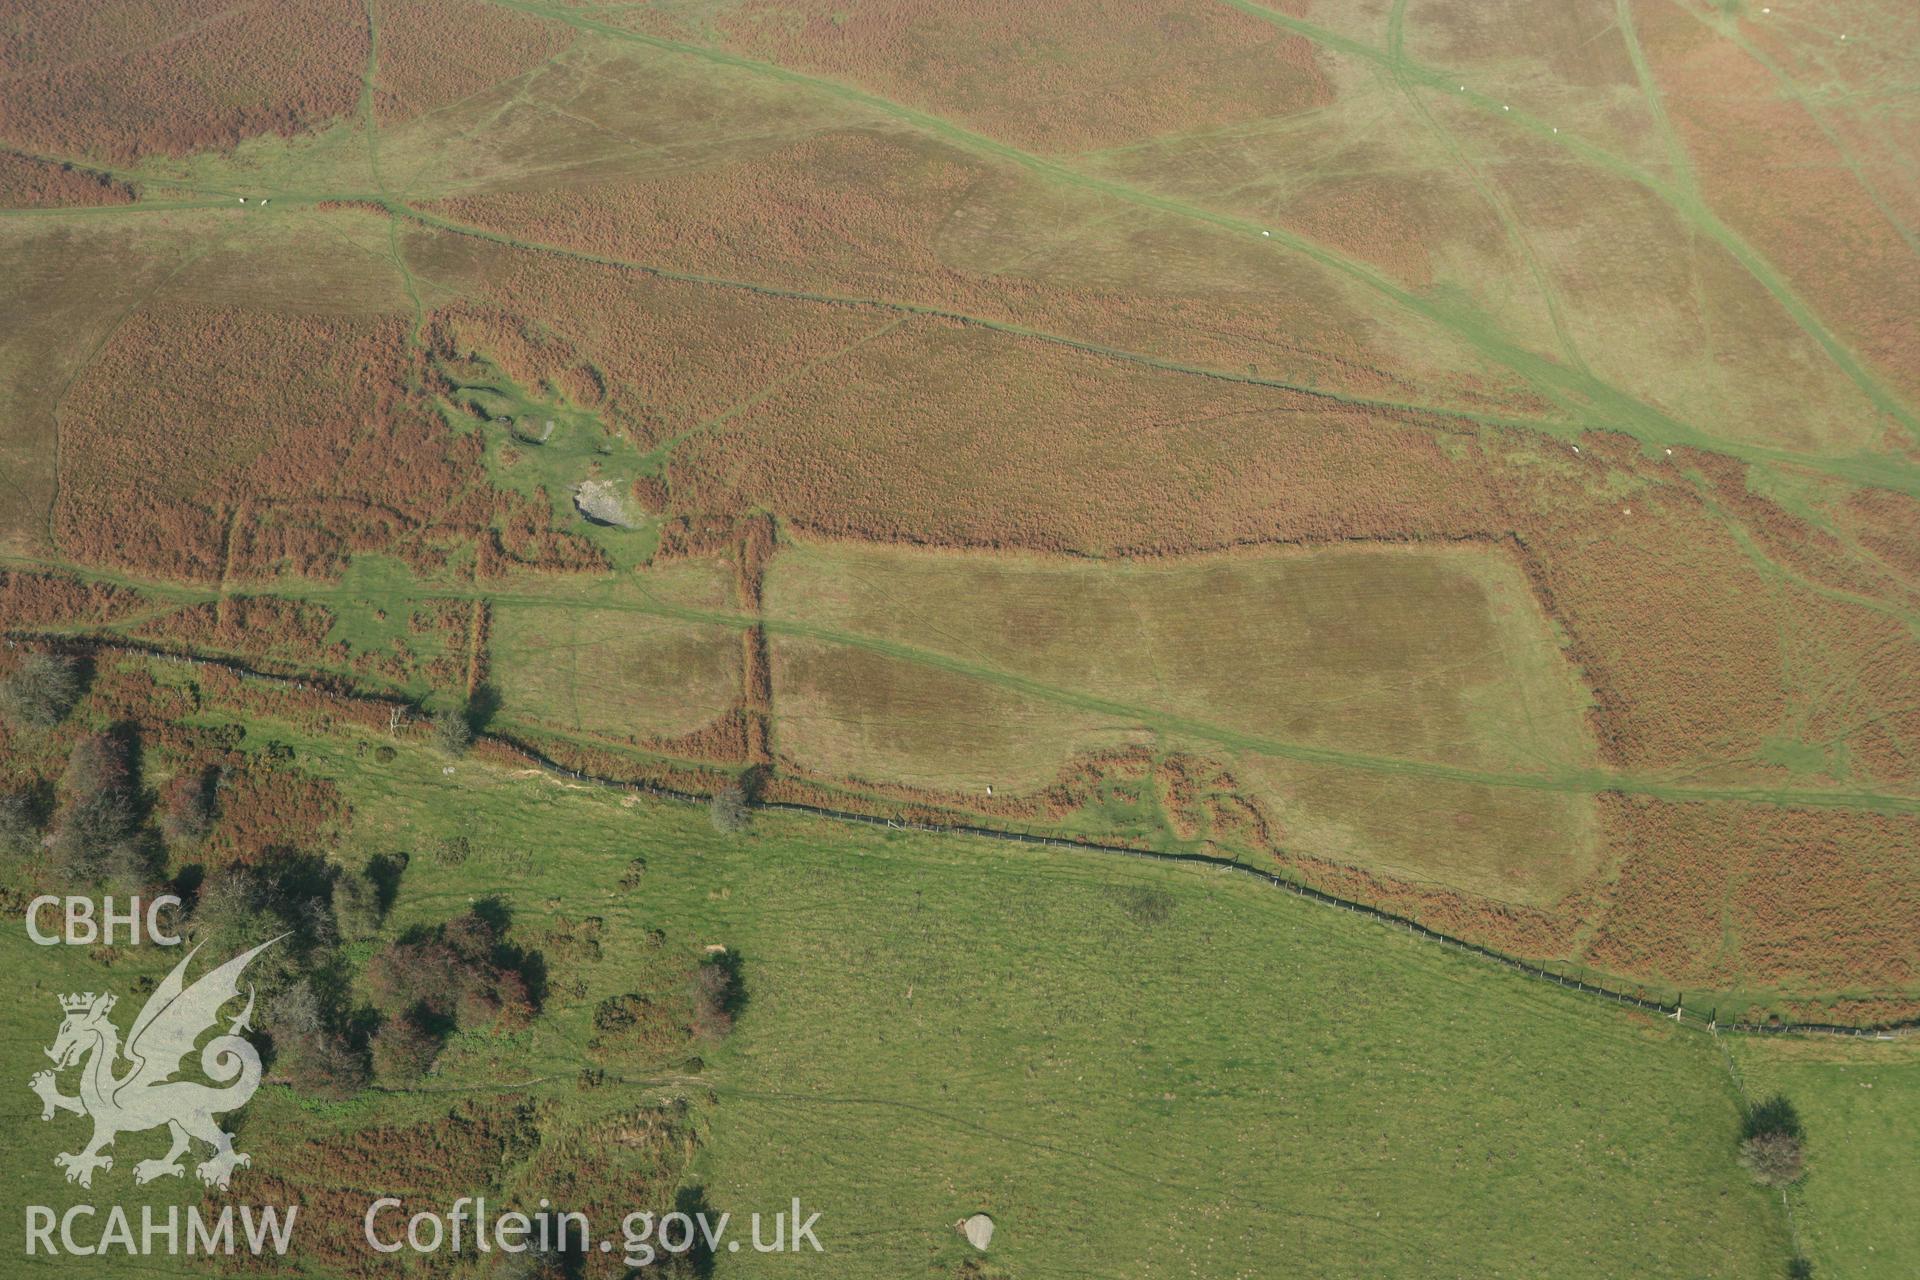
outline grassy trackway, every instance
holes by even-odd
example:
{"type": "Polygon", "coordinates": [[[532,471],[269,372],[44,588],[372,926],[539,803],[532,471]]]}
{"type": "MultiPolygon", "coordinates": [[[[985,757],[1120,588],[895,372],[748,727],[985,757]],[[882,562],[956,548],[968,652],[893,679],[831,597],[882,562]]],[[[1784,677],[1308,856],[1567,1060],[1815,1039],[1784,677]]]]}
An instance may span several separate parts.
{"type": "Polygon", "coordinates": [[[1328,49],[1378,64],[1434,90],[1462,100],[1493,117],[1529,131],[1541,141],[1564,148],[1580,158],[1639,185],[1662,201],[1702,234],[1727,250],[1882,412],[1897,421],[1915,438],[1920,440],[1920,420],[1869,373],[1855,354],[1834,335],[1761,254],[1722,221],[1696,192],[1663,180],[1617,155],[1502,102],[1469,88],[1461,89],[1459,73],[1443,71],[1341,35],[1248,0],[1220,0],[1236,9],[1263,19],[1328,49]]]}
{"type": "MultiPolygon", "coordinates": [[[[1293,232],[1099,178],[960,126],[941,117],[849,85],[706,46],[652,36],[523,0],[488,0],[500,7],[807,89],[887,115],[980,154],[1007,161],[1052,180],[1145,208],[1245,235],[1258,236],[1366,287],[1409,313],[1458,336],[1490,359],[1519,375],[1544,396],[1578,414],[1593,428],[1623,430],[1651,446],[1682,444],[1728,453],[1722,442],[1611,385],[1502,338],[1479,312],[1405,289],[1367,265],[1293,232]]],[[[1459,97],[1646,188],[1733,255],[1882,411],[1920,437],[1920,423],[1875,380],[1760,256],[1700,202],[1599,147],[1556,132],[1544,121],[1507,110],[1495,99],[1468,91],[1459,97]]],[[[1336,51],[1370,60],[1436,91],[1458,80],[1410,60],[1395,61],[1384,51],[1240,0],[1223,1],[1336,51]]]]}
{"type": "MultiPolygon", "coordinates": [[[[606,594],[573,596],[544,594],[502,586],[484,589],[423,583],[405,593],[409,600],[486,600],[495,608],[529,608],[629,612],[743,631],[762,626],[771,635],[786,635],[868,652],[994,685],[1030,698],[1145,726],[1158,732],[1210,742],[1226,747],[1303,763],[1451,783],[1578,794],[1623,793],[1674,801],[1726,800],[1796,807],[1853,809],[1886,814],[1920,813],[1920,797],[1876,792],[1696,786],[1597,769],[1502,773],[1469,769],[1437,762],[1342,751],[1238,732],[1194,718],[1052,685],[946,654],[876,637],[807,623],[677,605],[643,593],[643,598],[615,599],[606,594]]],[[[299,584],[273,594],[350,610],[370,602],[368,592],[326,584],[299,584]]],[[[0,557],[0,565],[28,570],[58,568],[82,578],[147,590],[142,580],[121,575],[96,575],[79,567],[43,560],[0,557]]],[[[175,584],[171,595],[183,604],[218,598],[218,592],[182,590],[175,584]]]]}
{"type": "MultiPolygon", "coordinates": [[[[667,280],[747,291],[765,296],[853,307],[872,307],[949,320],[1164,371],[1287,391],[1342,405],[1475,423],[1479,425],[1537,432],[1569,440],[1588,430],[1627,430],[1619,425],[1578,419],[1559,420],[1500,414],[1458,407],[1366,396],[1188,363],[941,307],[894,299],[794,289],[760,282],[678,271],[642,262],[517,237],[433,214],[398,200],[375,195],[359,197],[432,229],[518,249],[636,271],[667,280]]],[[[1764,466],[1776,464],[1802,468],[1865,487],[1886,489],[1920,498],[1920,467],[1891,457],[1812,455],[1710,437],[1676,424],[1673,433],[1626,432],[1650,447],[1658,443],[1683,444],[1764,466]]]]}
{"type": "MultiPolygon", "coordinates": [[[[523,238],[428,213],[384,191],[277,189],[267,193],[281,208],[336,203],[371,205],[429,228],[515,248],[641,272],[664,279],[830,305],[873,307],[937,317],[1170,372],[1289,391],[1343,405],[1430,416],[1571,438],[1589,430],[1623,432],[1647,446],[1686,445],[1761,466],[1781,465],[1805,469],[1864,487],[1885,489],[1920,498],[1920,466],[1887,454],[1818,455],[1727,440],[1683,423],[1581,370],[1568,370],[1549,359],[1500,342],[1498,352],[1477,342],[1478,316],[1450,317],[1438,303],[1422,303],[1361,265],[1316,245],[1309,254],[1319,263],[1361,278],[1509,367],[1570,416],[1561,420],[1362,395],[1191,363],[933,305],[883,297],[837,294],[683,271],[523,238]]],[[[973,139],[989,152],[1134,203],[1252,235],[1266,227],[1077,174],[1053,163],[960,131],[962,141],[973,139]]],[[[186,199],[94,207],[5,209],[0,216],[50,219],[202,211],[231,211],[226,199],[186,199]]],[[[141,172],[94,166],[116,179],[232,194],[236,189],[149,178],[141,172]]],[[[726,58],[819,88],[840,88],[763,64],[726,58]]],[[[587,27],[679,51],[701,51],[589,23],[587,27]]],[[[886,107],[937,133],[933,118],[872,98],[871,104],[886,107]]],[[[1308,253],[1310,243],[1282,230],[1269,242],[1308,253]]],[[[396,261],[415,300],[416,321],[422,306],[409,268],[396,261]]],[[[63,157],[40,157],[53,162],[83,164],[63,157]]],[[[571,18],[527,9],[565,22],[571,18]]],[[[868,96],[845,90],[865,103],[868,96]]]]}

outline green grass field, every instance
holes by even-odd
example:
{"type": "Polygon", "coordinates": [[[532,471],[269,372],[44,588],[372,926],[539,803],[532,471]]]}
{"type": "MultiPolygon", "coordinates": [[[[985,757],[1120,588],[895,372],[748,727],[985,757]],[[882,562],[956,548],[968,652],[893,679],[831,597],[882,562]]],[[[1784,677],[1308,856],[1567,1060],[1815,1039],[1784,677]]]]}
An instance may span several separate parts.
{"type": "Polygon", "coordinates": [[[1799,1110],[1807,1129],[1809,1173],[1792,1191],[1792,1204],[1803,1251],[1819,1268],[1816,1274],[1846,1280],[1879,1280],[1912,1275],[1920,1264],[1920,1223],[1902,1206],[1911,1206],[1920,1190],[1920,1162],[1915,1161],[1915,1144],[1920,1128],[1920,1046],[1909,1040],[1892,1043],[1795,1038],[1732,1041],[1732,1051],[1750,1093],[1758,1099],[1784,1093],[1799,1110]]]}
{"type": "MultiPolygon", "coordinates": [[[[770,1211],[796,1195],[821,1212],[828,1257],[794,1263],[793,1271],[844,1277],[955,1273],[968,1251],[951,1224],[983,1208],[1000,1222],[990,1260],[1011,1276],[1291,1272],[1321,1276],[1770,1276],[1785,1264],[1786,1223],[1733,1162],[1739,1095],[1713,1043],[1696,1034],[1588,1001],[1231,876],[763,815],[747,838],[717,837],[701,814],[466,763],[443,775],[439,756],[408,747],[386,766],[269,721],[249,730],[295,744],[301,765],[340,783],[357,813],[346,856],[426,848],[445,835],[468,834],[473,854],[457,869],[414,858],[387,930],[448,918],[482,895],[503,897],[527,946],[591,915],[602,920],[598,959],[552,953],[548,1007],[527,1034],[461,1034],[420,1092],[315,1108],[269,1086],[241,1135],[263,1170],[293,1155],[304,1135],[421,1114],[432,1097],[528,1092],[565,1118],[597,1105],[689,1097],[701,1143],[692,1173],[716,1208],[770,1211]],[[573,1088],[594,1004],[717,942],[742,955],[750,1001],[733,1034],[697,1071],[680,1062],[630,1072],[583,1101],[573,1088]],[[621,887],[634,857],[647,864],[635,887],[621,887]]],[[[24,1080],[57,1021],[54,993],[119,986],[168,959],[148,950],[108,968],[77,950],[38,951],[10,932],[0,946],[31,983],[9,1006],[0,1069],[24,1080]]],[[[20,1131],[0,1173],[15,1203],[71,1203],[49,1157],[76,1133],[71,1116],[42,1129],[24,1087],[2,1113],[20,1131]]],[[[766,1273],[723,1254],[717,1275],[766,1273]]],[[[120,1168],[146,1149],[129,1136],[120,1168]]]]}

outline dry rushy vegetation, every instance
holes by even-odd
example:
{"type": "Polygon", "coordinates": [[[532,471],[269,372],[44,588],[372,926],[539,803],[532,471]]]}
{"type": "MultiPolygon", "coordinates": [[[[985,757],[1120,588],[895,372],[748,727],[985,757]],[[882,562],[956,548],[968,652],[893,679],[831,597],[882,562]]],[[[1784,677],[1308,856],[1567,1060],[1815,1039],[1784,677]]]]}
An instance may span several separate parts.
{"type": "Polygon", "coordinates": [[[47,160],[0,149],[0,207],[62,207],[114,205],[130,203],[135,197],[129,185],[103,173],[70,163],[47,160]]]}
{"type": "Polygon", "coordinates": [[[1038,6],[1018,0],[974,0],[958,5],[932,0],[880,3],[875,0],[747,0],[717,22],[732,47],[762,58],[871,87],[881,94],[963,121],[1006,141],[1039,150],[1068,151],[1108,146],[1158,134],[1292,114],[1326,104],[1333,94],[1308,42],[1230,8],[1190,2],[1146,6],[1122,0],[1038,6]]]}
{"type": "Polygon", "coordinates": [[[294,135],[355,109],[368,50],[367,14],[359,0],[278,0],[272,4],[234,6],[222,0],[157,0],[109,8],[60,0],[18,0],[0,37],[0,64],[12,71],[0,93],[0,135],[49,153],[127,160],[154,153],[175,155],[229,145],[259,134],[294,135]]]}
{"type": "Polygon", "coordinates": [[[1654,5],[1641,21],[1642,37],[1669,115],[1716,212],[1773,262],[1829,323],[1910,397],[1920,394],[1920,313],[1911,303],[1920,293],[1920,261],[1903,240],[1902,228],[1880,210],[1807,104],[1783,93],[1766,66],[1673,6],[1654,5]],[[1821,173],[1819,182],[1798,181],[1798,174],[1821,173]]]}
{"type": "Polygon", "coordinates": [[[380,125],[407,120],[491,89],[563,51],[572,42],[572,30],[562,24],[520,14],[482,0],[385,0],[378,6],[379,62],[374,107],[380,125]]]}

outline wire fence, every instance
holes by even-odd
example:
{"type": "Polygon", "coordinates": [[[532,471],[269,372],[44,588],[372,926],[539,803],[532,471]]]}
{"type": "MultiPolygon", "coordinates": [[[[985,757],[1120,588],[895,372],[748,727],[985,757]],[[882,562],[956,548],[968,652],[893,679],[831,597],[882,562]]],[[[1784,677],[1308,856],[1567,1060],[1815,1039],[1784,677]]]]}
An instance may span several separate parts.
{"type": "MultiPolygon", "coordinates": [[[[1230,859],[1200,854],[1166,852],[961,823],[938,824],[785,801],[758,802],[754,808],[894,830],[998,840],[1079,853],[1091,853],[1209,869],[1220,874],[1245,876],[1301,898],[1491,962],[1535,980],[1646,1012],[1701,1031],[1757,1035],[1812,1034],[1891,1041],[1920,1030],[1920,1018],[1859,1025],[1787,1021],[1721,1022],[1714,1016],[1576,978],[1484,945],[1436,930],[1408,917],[1321,890],[1284,875],[1230,859]]],[[[118,651],[156,660],[223,670],[237,677],[384,706],[403,723],[426,719],[416,705],[402,699],[364,692],[342,678],[294,676],[264,671],[233,659],[211,658],[119,638],[9,631],[5,633],[7,648],[23,640],[67,652],[118,651]]],[[[497,743],[546,773],[587,786],[639,794],[675,803],[705,805],[711,797],[647,782],[598,776],[563,765],[527,742],[505,732],[489,731],[478,736],[497,743]]]]}

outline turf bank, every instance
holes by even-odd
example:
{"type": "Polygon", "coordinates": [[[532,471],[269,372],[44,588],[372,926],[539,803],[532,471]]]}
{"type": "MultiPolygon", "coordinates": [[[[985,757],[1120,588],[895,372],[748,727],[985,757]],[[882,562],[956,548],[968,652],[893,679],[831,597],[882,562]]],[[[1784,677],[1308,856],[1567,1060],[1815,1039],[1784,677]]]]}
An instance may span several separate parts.
{"type": "Polygon", "coordinates": [[[48,1206],[26,1205],[26,1255],[31,1256],[193,1256],[286,1254],[300,1206],[225,1206],[214,1216],[200,1206],[139,1206],[137,1220],[120,1204],[104,1208],[82,1203],[59,1212],[48,1206]]]}

